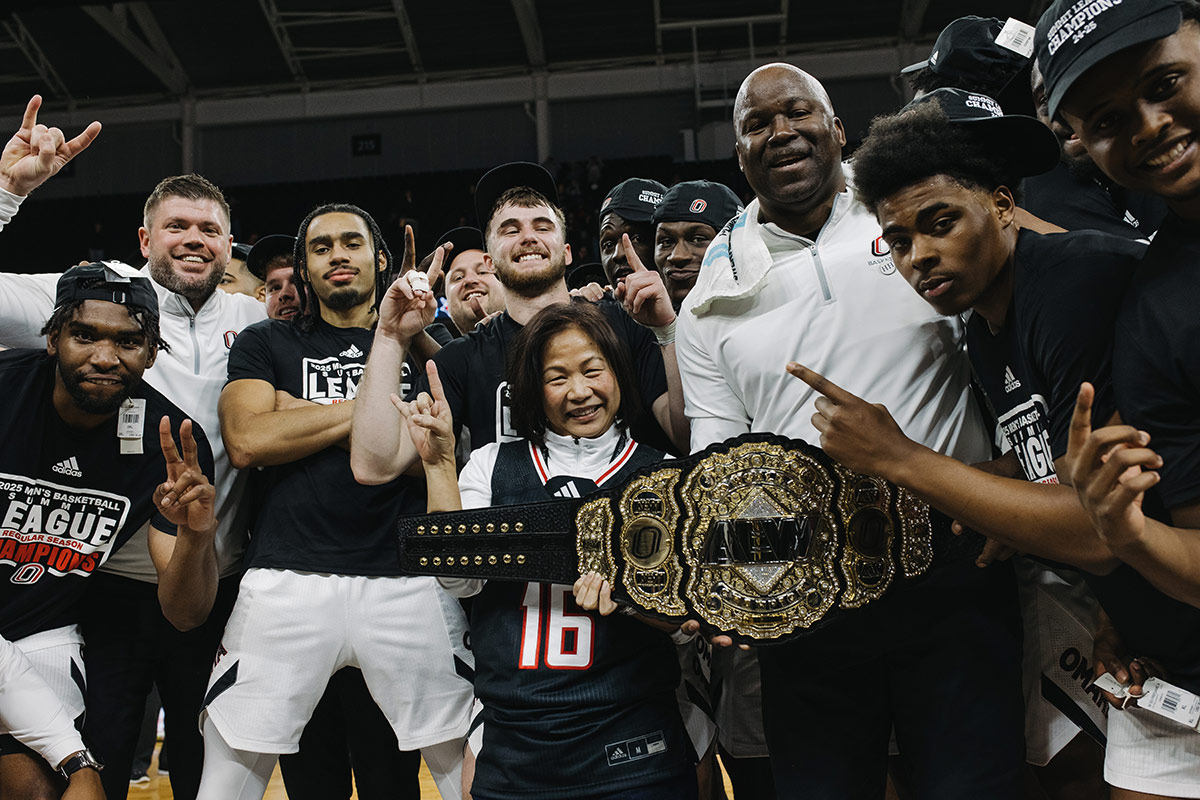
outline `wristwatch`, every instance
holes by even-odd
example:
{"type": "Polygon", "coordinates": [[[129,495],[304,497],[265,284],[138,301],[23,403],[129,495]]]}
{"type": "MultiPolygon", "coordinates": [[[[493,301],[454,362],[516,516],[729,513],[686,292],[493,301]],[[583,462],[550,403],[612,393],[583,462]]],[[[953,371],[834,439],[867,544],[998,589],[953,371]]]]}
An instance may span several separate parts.
{"type": "Polygon", "coordinates": [[[92,755],[88,749],[75,752],[62,762],[58,768],[58,772],[62,775],[63,778],[69,780],[72,774],[84,768],[91,768],[99,771],[103,769],[103,765],[92,755]]]}

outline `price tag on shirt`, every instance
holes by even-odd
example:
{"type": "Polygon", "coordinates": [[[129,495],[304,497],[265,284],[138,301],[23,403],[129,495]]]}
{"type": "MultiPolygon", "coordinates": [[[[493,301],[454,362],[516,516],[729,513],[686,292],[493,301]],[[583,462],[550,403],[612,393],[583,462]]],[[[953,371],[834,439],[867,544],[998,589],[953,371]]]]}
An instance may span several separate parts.
{"type": "Polygon", "coordinates": [[[143,453],[143,441],[145,418],[146,400],[139,398],[127,398],[122,404],[118,412],[117,433],[120,444],[120,451],[121,455],[132,454],[139,455],[143,453]]]}
{"type": "Polygon", "coordinates": [[[1035,28],[1022,21],[1009,17],[995,40],[996,44],[1028,58],[1032,57],[1034,49],[1034,42],[1035,28]]]}
{"type": "Polygon", "coordinates": [[[1173,720],[1188,728],[1197,729],[1200,724],[1200,696],[1154,677],[1150,677],[1143,685],[1144,695],[1138,699],[1138,706],[1173,720]]]}

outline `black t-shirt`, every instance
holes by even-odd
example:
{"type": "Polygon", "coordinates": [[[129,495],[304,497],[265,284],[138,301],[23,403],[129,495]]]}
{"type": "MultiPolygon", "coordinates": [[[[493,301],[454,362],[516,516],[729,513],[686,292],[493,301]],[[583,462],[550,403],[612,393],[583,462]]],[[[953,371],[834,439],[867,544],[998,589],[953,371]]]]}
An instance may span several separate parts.
{"type": "MultiPolygon", "coordinates": [[[[0,353],[0,378],[6,397],[0,408],[0,565],[0,636],[12,640],[76,622],[85,579],[147,522],[172,535],[177,529],[154,508],[153,492],[167,477],[157,427],[162,416],[169,416],[178,447],[178,429],[187,415],[143,381],[131,391],[131,398],[145,400],[141,454],[121,455],[117,415],[94,429],[70,428],[59,416],[51,402],[57,362],[41,350],[14,350],[0,353]]],[[[212,451],[200,426],[192,424],[201,467],[210,480],[213,473],[212,451]]]]}
{"type": "Polygon", "coordinates": [[[1148,239],[1157,230],[1167,213],[1166,204],[1158,196],[1129,191],[1112,183],[1104,175],[1094,178],[1077,179],[1064,164],[1060,163],[1055,169],[1042,175],[1026,178],[1022,185],[1023,195],[1022,207],[1039,218],[1068,230],[1098,230],[1125,238],[1148,239]]]}
{"type": "MultiPolygon", "coordinates": [[[[505,370],[508,351],[522,327],[505,312],[497,318],[447,345],[434,358],[453,417],[456,430],[464,426],[469,429],[472,450],[495,441],[512,441],[520,438],[512,428],[505,370]]],[[[595,305],[607,318],[619,340],[628,345],[642,397],[644,410],[640,418],[631,422],[631,432],[636,440],[669,453],[674,450],[650,409],[652,402],[668,390],[661,352],[654,335],[634,321],[619,304],[611,300],[603,300],[595,305]]],[[[417,390],[428,391],[428,380],[422,376],[417,390]]]]}
{"type": "Polygon", "coordinates": [[[1053,461],[1066,453],[1069,428],[1080,383],[1090,381],[1097,390],[1092,418],[1106,422],[1115,410],[1111,382],[1111,357],[1114,320],[1128,284],[1146,247],[1134,241],[1093,231],[1081,231],[1045,236],[1024,229],[1019,235],[1014,259],[1013,294],[1002,329],[993,335],[985,318],[974,313],[967,325],[968,352],[978,380],[1010,445],[1015,451],[1029,481],[1058,482],[1053,461]]]}
{"type": "MultiPolygon", "coordinates": [[[[669,780],[692,770],[695,758],[681,721],[675,694],[680,674],[675,649],[667,635],[629,616],[585,611],[576,606],[570,585],[489,580],[471,605],[472,647],[476,656],[475,692],[483,704],[485,741],[476,765],[475,786],[479,792],[501,800],[606,797],[618,791],[669,780]]],[[[493,505],[555,500],[554,486],[595,486],[591,479],[562,476],[548,483],[538,478],[526,440],[501,444],[492,477],[493,505]]],[[[663,460],[663,453],[639,445],[606,485],[618,485],[637,469],[663,460]]]]}
{"type": "MultiPolygon", "coordinates": [[[[987,338],[984,320],[973,317],[968,327],[968,351],[985,391],[1011,437],[1029,479],[1045,479],[1038,468],[1038,436],[1046,436],[1052,457],[1065,454],[1068,430],[1080,381],[1091,380],[1098,390],[1092,416],[1097,426],[1110,418],[1115,406],[1129,422],[1120,401],[1118,356],[1128,335],[1120,331],[1119,318],[1129,293],[1143,272],[1151,250],[1122,238],[1089,231],[1043,236],[1023,230],[1018,241],[1013,304],[1001,336],[987,338]],[[997,357],[992,351],[1006,335],[1017,349],[1011,358],[997,357]],[[1045,398],[1041,404],[1022,407],[1035,394],[1045,398]],[[1033,409],[1044,416],[1040,431],[1033,419],[1033,409]],[[1112,341],[1111,369],[1104,349],[1112,341]],[[1005,391],[1015,381],[1022,385],[1005,391]],[[1138,254],[1147,253],[1139,264],[1138,254]]],[[[1156,658],[1168,670],[1170,679],[1189,690],[1200,691],[1200,610],[1169,598],[1124,563],[1107,575],[1084,576],[1132,653],[1156,658]]],[[[1150,497],[1147,510],[1155,505],[1150,497]]]]}
{"type": "MultiPolygon", "coordinates": [[[[1144,497],[1143,512],[1170,525],[1169,510],[1200,503],[1200,313],[1200,227],[1171,213],[1164,222],[1136,272],[1117,320],[1114,345],[1113,378],[1117,407],[1124,421],[1151,434],[1150,446],[1162,456],[1161,481],[1144,497]]],[[[1147,603],[1104,604],[1132,651],[1158,657],[1172,682],[1200,694],[1200,609],[1167,598],[1136,573],[1124,576],[1114,573],[1112,578],[1127,578],[1113,588],[1133,598],[1148,598],[1147,603]]]]}
{"type": "Polygon", "coordinates": [[[1200,502],[1200,223],[1186,221],[1173,214],[1164,223],[1134,277],[1127,301],[1119,314],[1114,361],[1117,404],[1125,421],[1151,433],[1151,447],[1162,456],[1161,480],[1155,489],[1168,510],[1200,502]]]}
{"type": "MultiPolygon", "coordinates": [[[[395,519],[402,514],[422,513],[425,503],[423,483],[403,476],[383,485],[367,486],[358,483],[352,474],[348,450],[332,446],[293,462],[262,468],[257,484],[247,566],[354,575],[401,575],[393,532],[395,519]]],[[[337,328],[318,319],[309,333],[289,321],[264,320],[241,331],[229,354],[229,380],[259,379],[298,398],[325,405],[351,400],[356,396],[373,338],[372,331],[361,328],[337,328]]],[[[405,375],[412,375],[413,365],[405,364],[405,375]]]]}

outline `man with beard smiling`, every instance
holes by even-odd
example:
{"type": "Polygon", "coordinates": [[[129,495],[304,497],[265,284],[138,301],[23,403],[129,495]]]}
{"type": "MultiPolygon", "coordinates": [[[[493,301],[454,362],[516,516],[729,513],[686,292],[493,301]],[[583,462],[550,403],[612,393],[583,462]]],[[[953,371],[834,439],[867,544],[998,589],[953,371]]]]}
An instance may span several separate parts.
{"type": "MultiPolygon", "coordinates": [[[[790,64],[769,64],[750,73],[739,90],[733,109],[738,162],[757,198],[711,244],[694,288],[682,306],[679,324],[679,357],[694,451],[748,431],[776,433],[817,443],[820,435],[811,422],[818,394],[783,370],[788,361],[810,359],[814,369],[887,404],[910,437],[971,464],[989,458],[988,437],[972,395],[960,321],[939,316],[908,288],[878,247],[879,225],[849,191],[849,170],[840,163],[846,134],[818,80],[790,64]]],[[[889,733],[894,726],[914,797],[1011,799],[1020,796],[1023,771],[1020,626],[1011,571],[1005,564],[982,571],[964,561],[947,563],[919,584],[901,587],[832,624],[787,643],[759,649],[765,731],[779,797],[865,798],[882,796],[886,782],[889,733]]]]}
{"type": "MultiPolygon", "coordinates": [[[[461,608],[432,578],[406,577],[400,572],[392,528],[397,516],[424,508],[424,487],[405,476],[381,486],[362,486],[354,480],[346,450],[351,415],[377,318],[377,300],[387,287],[391,255],[373,218],[355,205],[331,204],[316,208],[299,227],[293,256],[301,309],[293,321],[269,320],[246,328],[234,343],[229,360],[229,380],[219,401],[222,430],[233,462],[238,468],[261,467],[263,484],[252,523],[253,547],[237,601],[219,649],[204,710],[205,766],[199,796],[210,800],[261,797],[279,754],[297,752],[301,734],[333,675],[345,666],[357,667],[404,750],[421,749],[444,797],[458,797],[464,736],[470,720],[471,685],[456,672],[456,661],[470,664],[470,654],[461,650],[466,621],[461,608]]],[[[418,296],[433,301],[427,288],[418,296]]]]}
{"type": "MultiPolygon", "coordinates": [[[[72,267],[57,282],[55,308],[44,328],[45,350],[11,350],[0,355],[0,374],[7,394],[0,425],[0,469],[5,483],[0,515],[0,636],[15,642],[54,689],[71,717],[81,716],[85,708],[78,628],[88,577],[142,529],[149,533],[131,546],[147,548],[159,581],[156,601],[171,624],[184,631],[204,622],[214,598],[217,584],[213,514],[212,455],[202,430],[141,378],[165,346],[160,336],[157,300],[148,279],[120,274],[102,263],[72,267]],[[179,455],[171,432],[178,428],[184,457],[179,455]]],[[[46,797],[58,791],[45,767],[7,737],[0,737],[0,792],[12,797],[46,797]]],[[[89,774],[99,787],[90,753],[83,751],[55,762],[74,787],[89,774]]]]}
{"type": "MultiPolygon", "coordinates": [[[[554,180],[541,165],[515,161],[490,170],[477,184],[475,199],[477,215],[485,230],[486,263],[493,266],[506,291],[506,312],[487,324],[446,345],[434,357],[456,428],[468,427],[472,450],[494,441],[510,441],[518,438],[510,423],[509,402],[504,374],[507,349],[516,333],[544,306],[571,301],[563,275],[571,259],[570,246],[565,243],[565,220],[555,201],[557,195],[554,180]]],[[[400,387],[401,367],[410,343],[391,318],[394,308],[387,298],[381,305],[381,321],[355,413],[351,460],[358,480],[370,483],[385,482],[420,464],[400,414],[389,399],[400,387]]],[[[664,369],[664,358],[674,359],[673,325],[669,344],[656,345],[654,335],[636,322],[613,300],[598,303],[619,338],[630,347],[645,406],[653,411],[630,423],[637,441],[663,444],[666,430],[679,445],[687,443],[678,383],[667,379],[672,369],[664,369]]],[[[429,391],[424,378],[417,389],[429,391]]]]}
{"type": "MultiPolygon", "coordinates": [[[[106,562],[99,575],[89,583],[84,628],[89,675],[88,724],[98,754],[109,766],[102,776],[108,800],[124,799],[146,697],[156,683],[162,696],[172,753],[171,785],[176,798],[190,800],[198,787],[203,744],[195,723],[215,650],[235,594],[246,537],[245,479],[230,466],[219,431],[217,404],[232,340],[242,328],[265,317],[263,305],[254,298],[217,291],[231,253],[229,208],[220,188],[195,174],[165,178],[147,198],[138,240],[147,264],[143,269],[158,297],[163,337],[173,345],[146,372],[145,380],[186,411],[212,437],[218,525],[216,545],[220,584],[209,620],[197,629],[181,634],[163,616],[158,605],[156,572],[144,546],[124,548],[106,562]]],[[[30,100],[20,128],[0,152],[0,222],[6,223],[18,210],[23,198],[87,146],[100,130],[97,122],[71,141],[65,141],[61,131],[37,123],[40,96],[30,100]]],[[[33,348],[42,342],[37,332],[54,307],[54,275],[0,274],[0,346],[33,348]]]]}

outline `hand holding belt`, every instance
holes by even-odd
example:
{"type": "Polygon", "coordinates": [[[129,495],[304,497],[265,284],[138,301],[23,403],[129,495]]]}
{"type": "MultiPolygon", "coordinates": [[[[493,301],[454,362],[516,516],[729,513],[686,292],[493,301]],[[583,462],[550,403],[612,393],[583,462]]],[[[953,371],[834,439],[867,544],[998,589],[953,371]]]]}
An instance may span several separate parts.
{"type": "Polygon", "coordinates": [[[570,584],[587,571],[604,575],[613,587],[613,598],[654,617],[679,622],[694,617],[708,633],[725,633],[742,642],[769,643],[815,630],[944,564],[973,560],[982,546],[978,534],[951,535],[947,518],[903,489],[877,477],[851,472],[808,443],[767,434],[747,434],[683,459],[663,462],[640,471],[622,485],[584,498],[406,517],[399,520],[400,563],[405,572],[435,576],[538,581],[570,584]]]}

